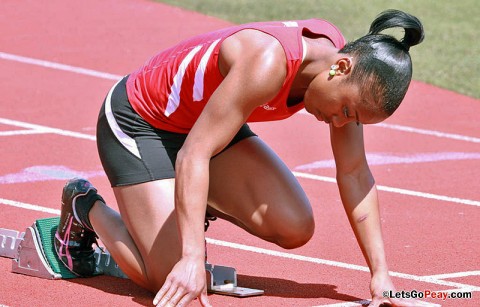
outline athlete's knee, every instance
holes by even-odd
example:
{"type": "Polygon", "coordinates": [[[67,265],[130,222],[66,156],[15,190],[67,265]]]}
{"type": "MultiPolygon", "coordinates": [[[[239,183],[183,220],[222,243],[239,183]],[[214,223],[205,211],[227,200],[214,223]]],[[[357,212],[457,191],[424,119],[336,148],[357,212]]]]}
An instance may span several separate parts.
{"type": "Polygon", "coordinates": [[[280,246],[286,249],[291,249],[300,247],[306,244],[312,237],[314,233],[315,228],[315,224],[313,216],[308,214],[295,216],[290,219],[278,233],[278,237],[276,243],[280,246]]]}

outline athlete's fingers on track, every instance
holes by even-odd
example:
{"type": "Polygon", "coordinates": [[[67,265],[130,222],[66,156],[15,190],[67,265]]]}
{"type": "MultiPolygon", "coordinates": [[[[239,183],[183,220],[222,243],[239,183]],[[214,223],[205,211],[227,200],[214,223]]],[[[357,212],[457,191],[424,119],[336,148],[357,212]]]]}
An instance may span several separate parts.
{"type": "Polygon", "coordinates": [[[379,307],[380,305],[385,303],[384,301],[373,299],[368,306],[369,307],[379,307]]]}
{"type": "Polygon", "coordinates": [[[207,294],[207,292],[206,290],[202,292],[199,298],[200,302],[203,307],[212,307],[212,306],[209,302],[207,294]]]}
{"type": "Polygon", "coordinates": [[[179,288],[175,294],[171,299],[170,302],[172,305],[173,306],[181,307],[182,306],[187,306],[195,297],[191,294],[180,288],[179,288]]]}
{"type": "Polygon", "coordinates": [[[174,288],[171,282],[167,279],[164,284],[161,288],[157,293],[152,303],[156,306],[167,306],[166,303],[170,301],[170,300],[176,292],[176,288],[174,288]]]}

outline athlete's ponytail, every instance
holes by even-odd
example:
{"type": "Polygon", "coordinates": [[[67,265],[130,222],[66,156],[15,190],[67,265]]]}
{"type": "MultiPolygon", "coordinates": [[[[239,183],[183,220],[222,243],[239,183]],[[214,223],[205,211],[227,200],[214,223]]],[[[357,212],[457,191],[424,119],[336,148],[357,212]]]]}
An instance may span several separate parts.
{"type": "Polygon", "coordinates": [[[410,47],[418,44],[423,41],[424,35],[423,27],[420,21],[415,17],[404,12],[396,10],[388,10],[381,13],[372,23],[368,35],[378,35],[382,31],[390,28],[394,28],[399,27],[403,28],[405,32],[404,37],[401,42],[408,51],[410,47]]]}
{"type": "Polygon", "coordinates": [[[424,37],[423,27],[420,21],[414,16],[398,10],[388,10],[381,13],[372,23],[368,34],[344,46],[339,52],[351,54],[355,59],[355,64],[348,82],[355,82],[360,88],[363,95],[370,95],[376,102],[372,108],[380,106],[387,115],[391,115],[399,106],[405,95],[412,77],[412,64],[409,52],[410,47],[421,43],[424,37]],[[405,32],[403,39],[399,40],[390,35],[379,33],[384,30],[398,27],[403,28],[405,32]]]}

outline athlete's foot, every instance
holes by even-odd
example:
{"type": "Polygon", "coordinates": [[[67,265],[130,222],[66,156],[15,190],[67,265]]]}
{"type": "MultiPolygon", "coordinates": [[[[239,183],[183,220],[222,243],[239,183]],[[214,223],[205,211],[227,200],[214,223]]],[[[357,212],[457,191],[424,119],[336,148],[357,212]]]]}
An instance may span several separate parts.
{"type": "Polygon", "coordinates": [[[82,216],[88,216],[88,212],[91,208],[96,200],[101,199],[96,190],[87,180],[81,179],[72,179],[66,183],[63,189],[61,214],[59,226],[56,232],[54,241],[55,249],[60,260],[68,269],[76,275],[82,277],[86,277],[93,276],[96,265],[94,255],[93,243],[96,243],[96,235],[91,227],[89,222],[82,221],[82,216]]]}

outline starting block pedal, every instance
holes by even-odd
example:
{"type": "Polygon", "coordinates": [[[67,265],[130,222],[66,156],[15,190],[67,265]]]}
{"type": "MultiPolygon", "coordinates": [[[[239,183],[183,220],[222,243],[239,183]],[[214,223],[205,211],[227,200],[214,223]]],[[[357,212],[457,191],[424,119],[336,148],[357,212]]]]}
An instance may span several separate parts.
{"type": "MultiPolygon", "coordinates": [[[[76,278],[77,276],[68,270],[59,259],[55,251],[54,242],[55,233],[59,223],[59,217],[38,220],[23,233],[13,230],[0,228],[0,257],[12,258],[12,272],[47,279],[63,279],[76,278]]],[[[230,267],[215,265],[206,262],[205,265],[207,280],[207,291],[210,293],[241,297],[256,296],[264,294],[263,290],[240,287],[237,284],[237,277],[236,270],[230,267]]],[[[95,275],[107,275],[122,278],[128,278],[121,270],[106,249],[98,246],[95,248],[96,270],[95,275]]]]}
{"type": "Polygon", "coordinates": [[[225,266],[213,265],[207,262],[205,266],[207,273],[207,291],[210,293],[214,293],[224,295],[240,297],[246,297],[263,295],[264,291],[262,290],[242,287],[237,286],[237,276],[235,268],[225,266]]]}

